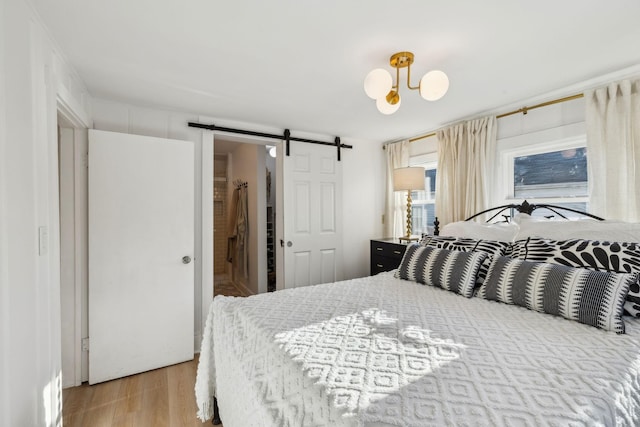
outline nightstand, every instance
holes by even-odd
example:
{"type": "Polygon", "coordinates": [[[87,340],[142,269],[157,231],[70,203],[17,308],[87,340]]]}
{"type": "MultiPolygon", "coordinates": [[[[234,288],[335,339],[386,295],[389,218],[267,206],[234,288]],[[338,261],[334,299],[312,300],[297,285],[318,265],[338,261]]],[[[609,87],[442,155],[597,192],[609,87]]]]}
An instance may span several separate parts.
{"type": "Polygon", "coordinates": [[[397,239],[387,238],[385,239],[374,239],[370,241],[370,274],[373,275],[385,271],[389,271],[398,267],[401,261],[407,247],[407,243],[399,243],[397,239]]]}

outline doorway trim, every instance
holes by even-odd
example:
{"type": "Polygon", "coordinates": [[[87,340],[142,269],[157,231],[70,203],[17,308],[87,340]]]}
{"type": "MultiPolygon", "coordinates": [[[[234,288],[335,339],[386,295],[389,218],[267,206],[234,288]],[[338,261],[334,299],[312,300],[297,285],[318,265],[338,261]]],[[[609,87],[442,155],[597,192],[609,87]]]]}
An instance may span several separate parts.
{"type": "MultiPolygon", "coordinates": [[[[203,335],[214,290],[214,247],[213,243],[214,235],[213,229],[214,213],[213,209],[214,197],[213,185],[214,173],[215,135],[224,135],[224,140],[245,144],[253,144],[263,146],[274,143],[266,138],[248,135],[239,136],[219,131],[212,132],[207,130],[202,130],[202,163],[201,174],[202,204],[201,208],[202,218],[202,261],[201,265],[202,291],[201,295],[202,299],[202,327],[201,331],[203,335]]],[[[199,117],[199,121],[211,121],[211,118],[199,117]]],[[[196,352],[200,350],[200,342],[197,343],[196,352]]],[[[265,246],[265,268],[266,272],[266,243],[265,246]]],[[[264,285],[266,291],[266,273],[264,285]]]]}
{"type": "Polygon", "coordinates": [[[214,237],[213,224],[214,219],[213,202],[214,158],[214,145],[215,137],[213,132],[202,131],[202,153],[201,157],[202,177],[201,193],[202,207],[202,223],[201,225],[202,233],[201,288],[201,320],[200,337],[196,337],[197,342],[194,350],[199,353],[202,336],[204,336],[206,321],[211,303],[213,299],[214,285],[214,245],[213,241],[214,237]]]}
{"type": "MultiPolygon", "coordinates": [[[[83,315],[83,306],[82,301],[83,289],[87,290],[88,284],[86,278],[86,266],[83,260],[83,249],[86,253],[85,243],[86,237],[86,225],[87,219],[83,217],[87,209],[82,204],[84,197],[81,192],[79,168],[86,167],[86,154],[81,148],[79,141],[84,131],[86,140],[86,131],[92,125],[89,119],[81,114],[76,113],[77,109],[66,100],[65,91],[58,88],[56,95],[56,130],[59,124],[58,116],[62,117],[66,123],[64,127],[73,130],[73,167],[74,171],[73,192],[74,255],[73,259],[74,265],[73,279],[74,285],[74,301],[73,308],[74,314],[73,339],[74,371],[70,374],[74,385],[81,385],[83,377],[83,354],[81,345],[82,339],[82,323],[88,321],[83,315]]],[[[57,184],[60,184],[60,172],[58,168],[59,157],[58,152],[61,137],[57,133],[54,142],[55,149],[50,150],[56,154],[51,157],[51,170],[55,171],[57,184]]],[[[57,242],[51,241],[52,245],[60,246],[60,217],[56,214],[57,220],[52,222],[51,228],[57,228],[57,242]]],[[[59,200],[60,194],[59,188],[57,185],[55,190],[50,194],[51,200],[59,200]]],[[[58,263],[61,268],[61,259],[59,255],[58,263]]],[[[61,269],[57,268],[58,276],[61,269]]],[[[59,285],[58,292],[62,291],[59,285]]],[[[56,299],[61,303],[61,299],[56,299]]]]}

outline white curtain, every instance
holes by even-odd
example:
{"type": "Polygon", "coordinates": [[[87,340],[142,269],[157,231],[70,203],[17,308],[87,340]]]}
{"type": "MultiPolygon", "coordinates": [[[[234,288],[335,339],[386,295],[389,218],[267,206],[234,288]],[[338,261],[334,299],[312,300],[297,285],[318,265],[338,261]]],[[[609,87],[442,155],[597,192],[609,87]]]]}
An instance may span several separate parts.
{"type": "Polygon", "coordinates": [[[406,227],[406,192],[395,192],[393,182],[393,169],[409,166],[409,140],[386,145],[386,191],[385,204],[384,233],[385,237],[397,237],[405,235],[406,227]]]}
{"type": "Polygon", "coordinates": [[[495,116],[492,116],[457,124],[437,132],[438,144],[438,158],[436,200],[437,216],[442,227],[448,223],[463,220],[472,215],[489,207],[496,148],[497,125],[495,116]]]}
{"type": "Polygon", "coordinates": [[[607,86],[585,92],[586,106],[587,144],[590,203],[589,211],[607,219],[616,219],[634,222],[640,222],[640,146],[640,96],[638,92],[640,80],[624,80],[607,86]]]}

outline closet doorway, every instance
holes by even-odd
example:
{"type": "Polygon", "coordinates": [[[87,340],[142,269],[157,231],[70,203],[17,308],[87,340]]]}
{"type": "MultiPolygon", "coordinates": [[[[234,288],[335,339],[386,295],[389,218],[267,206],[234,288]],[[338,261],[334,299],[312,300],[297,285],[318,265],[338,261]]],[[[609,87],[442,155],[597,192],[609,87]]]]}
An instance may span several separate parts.
{"type": "Polygon", "coordinates": [[[273,264],[268,261],[269,254],[276,252],[272,249],[269,253],[268,244],[274,245],[273,220],[268,221],[268,216],[273,214],[273,205],[268,202],[269,196],[275,197],[275,161],[269,162],[268,150],[262,142],[231,137],[227,139],[216,135],[214,141],[213,168],[213,259],[214,295],[237,296],[247,296],[268,291],[269,269],[273,264]],[[238,203],[237,196],[244,193],[246,203],[238,203]],[[244,230],[246,225],[246,236],[237,231],[244,230]],[[240,216],[241,228],[236,226],[240,216]],[[238,186],[243,186],[242,192],[238,192],[238,186]],[[238,211],[245,205],[245,211],[238,211]],[[269,192],[268,187],[269,180],[271,184],[269,192]],[[268,232],[272,233],[269,241],[268,232]]]}
{"type": "Polygon", "coordinates": [[[214,226],[214,289],[219,292],[225,290],[224,295],[229,295],[236,292],[222,288],[229,286],[231,278],[227,263],[227,241],[228,219],[228,204],[227,159],[227,154],[214,154],[214,181],[213,185],[214,195],[213,200],[214,226]]]}

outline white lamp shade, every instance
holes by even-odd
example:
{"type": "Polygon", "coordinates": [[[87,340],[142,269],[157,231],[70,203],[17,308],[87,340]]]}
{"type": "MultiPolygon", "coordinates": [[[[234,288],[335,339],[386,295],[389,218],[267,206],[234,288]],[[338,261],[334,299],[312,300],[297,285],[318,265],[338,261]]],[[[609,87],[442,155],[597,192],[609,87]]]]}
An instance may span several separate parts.
{"type": "Polygon", "coordinates": [[[392,77],[388,71],[378,68],[369,72],[364,81],[364,89],[366,94],[371,98],[376,100],[384,97],[388,94],[392,87],[392,77]]]}
{"type": "Polygon", "coordinates": [[[275,158],[277,154],[276,147],[274,146],[270,148],[268,152],[271,157],[274,158],[275,158]]]}
{"type": "Polygon", "coordinates": [[[383,114],[388,115],[395,113],[399,108],[401,104],[401,98],[399,95],[399,101],[395,104],[390,104],[386,101],[386,97],[379,98],[376,102],[376,106],[379,112],[383,114]]]}
{"type": "Polygon", "coordinates": [[[420,81],[419,90],[420,94],[425,100],[434,101],[443,97],[449,89],[449,80],[446,74],[439,70],[434,70],[425,74],[420,81]]]}
{"type": "Polygon", "coordinates": [[[425,169],[422,167],[406,167],[404,168],[394,169],[393,173],[394,185],[394,191],[411,190],[425,190],[425,169]]]}

